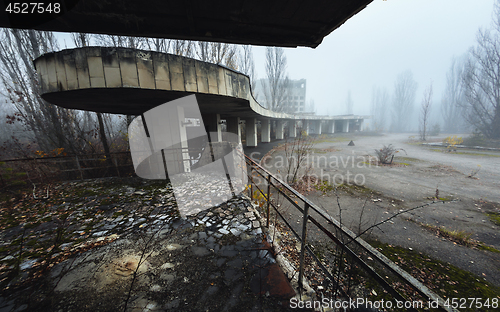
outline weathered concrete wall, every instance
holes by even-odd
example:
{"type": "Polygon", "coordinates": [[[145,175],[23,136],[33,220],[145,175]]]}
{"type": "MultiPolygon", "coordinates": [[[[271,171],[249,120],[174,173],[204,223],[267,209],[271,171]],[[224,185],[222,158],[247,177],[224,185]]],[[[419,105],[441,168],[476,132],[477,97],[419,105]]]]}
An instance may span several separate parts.
{"type": "Polygon", "coordinates": [[[250,98],[249,83],[245,76],[220,66],[188,58],[164,53],[123,48],[87,47],[46,54],[35,60],[35,65],[41,79],[43,93],[92,88],[136,88],[192,92],[222,95],[240,98],[250,98]]]}

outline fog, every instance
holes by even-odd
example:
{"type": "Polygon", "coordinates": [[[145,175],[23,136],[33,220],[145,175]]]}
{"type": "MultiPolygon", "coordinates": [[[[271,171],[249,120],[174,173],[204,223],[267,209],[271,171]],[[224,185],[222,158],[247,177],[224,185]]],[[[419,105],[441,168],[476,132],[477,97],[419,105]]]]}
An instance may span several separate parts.
{"type": "MultiPolygon", "coordinates": [[[[439,106],[446,83],[446,74],[451,64],[452,58],[464,55],[476,42],[476,35],[480,27],[485,28],[490,27],[492,22],[493,0],[444,0],[440,1],[422,0],[390,0],[386,1],[376,0],[326,37],[316,49],[307,48],[285,49],[288,63],[288,72],[291,79],[307,79],[307,100],[313,99],[318,114],[347,114],[346,104],[348,92],[351,91],[354,114],[370,115],[373,87],[386,88],[392,97],[396,79],[399,74],[410,69],[418,85],[415,102],[414,116],[418,116],[424,90],[432,81],[433,87],[433,114],[439,113],[439,106]]],[[[265,47],[254,47],[253,51],[258,78],[265,78],[265,47]]],[[[417,128],[416,118],[412,128],[417,128]]]]}

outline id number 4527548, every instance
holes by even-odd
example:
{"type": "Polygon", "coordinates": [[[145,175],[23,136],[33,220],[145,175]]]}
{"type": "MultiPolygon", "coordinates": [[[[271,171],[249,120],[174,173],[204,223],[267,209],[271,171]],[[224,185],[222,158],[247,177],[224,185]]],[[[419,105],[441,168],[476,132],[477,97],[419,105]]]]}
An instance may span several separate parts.
{"type": "Polygon", "coordinates": [[[444,303],[444,306],[450,308],[450,307],[455,309],[472,308],[478,309],[485,308],[491,308],[495,309],[499,308],[499,304],[500,300],[499,298],[489,298],[485,299],[481,298],[451,298],[453,299],[448,298],[444,303]]]}
{"type": "Polygon", "coordinates": [[[11,2],[6,7],[5,11],[11,14],[32,14],[55,13],[57,14],[61,12],[61,4],[56,2],[57,3],[33,3],[23,2],[19,3],[15,2],[11,2]]]}

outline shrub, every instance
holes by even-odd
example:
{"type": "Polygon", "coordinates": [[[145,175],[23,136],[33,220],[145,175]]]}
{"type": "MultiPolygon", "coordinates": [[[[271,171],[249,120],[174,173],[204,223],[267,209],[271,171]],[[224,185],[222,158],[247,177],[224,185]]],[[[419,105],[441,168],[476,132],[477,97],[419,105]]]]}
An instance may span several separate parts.
{"type": "Polygon", "coordinates": [[[462,137],[458,137],[455,135],[452,137],[450,136],[446,138],[443,140],[443,144],[445,144],[449,150],[456,150],[455,146],[460,144],[464,142],[463,141],[462,137]]]}
{"type": "Polygon", "coordinates": [[[404,151],[405,153],[407,152],[403,149],[397,149],[392,146],[392,144],[387,145],[389,146],[384,146],[383,148],[378,150],[376,149],[375,148],[375,152],[378,158],[379,163],[385,164],[389,164],[393,162],[392,161],[396,153],[400,151],[404,151]]]}
{"type": "Polygon", "coordinates": [[[437,123],[435,123],[432,127],[429,133],[430,136],[435,136],[439,135],[441,128],[440,130],[440,125],[437,123]]]}

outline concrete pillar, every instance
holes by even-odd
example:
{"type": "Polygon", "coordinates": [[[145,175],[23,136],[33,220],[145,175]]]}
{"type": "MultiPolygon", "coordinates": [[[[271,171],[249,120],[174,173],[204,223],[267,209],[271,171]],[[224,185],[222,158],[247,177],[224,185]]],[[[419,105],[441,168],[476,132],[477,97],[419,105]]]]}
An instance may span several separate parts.
{"type": "Polygon", "coordinates": [[[349,120],[343,120],[342,123],[342,132],[346,133],[349,132],[349,120]]]}
{"type": "Polygon", "coordinates": [[[247,118],[246,121],[246,143],[247,147],[256,147],[257,145],[257,122],[256,118],[247,118]]]}
{"type": "Polygon", "coordinates": [[[276,123],[276,139],[280,140],[284,138],[284,134],[283,136],[284,130],[284,121],[282,120],[277,120],[276,123]]]}
{"type": "Polygon", "coordinates": [[[326,133],[332,134],[335,133],[335,121],[332,120],[332,121],[327,122],[326,126],[325,124],[326,129],[326,133]]]}
{"type": "Polygon", "coordinates": [[[313,121],[314,123],[314,132],[312,132],[312,134],[316,134],[320,135],[322,130],[322,124],[321,120],[316,120],[318,121],[313,121]]]}
{"type": "Polygon", "coordinates": [[[360,133],[362,131],[364,131],[364,119],[362,119],[359,121],[360,127],[359,125],[359,129],[360,133]]]}
{"type": "Polygon", "coordinates": [[[238,135],[238,139],[241,143],[241,135],[240,118],[238,117],[229,117],[226,119],[227,125],[227,132],[229,132],[234,133],[238,135]]]}
{"type": "Polygon", "coordinates": [[[211,135],[211,138],[210,138],[212,142],[222,142],[221,123],[220,114],[207,114],[202,116],[205,127],[208,133],[209,132],[215,133],[217,134],[211,135]]]}
{"type": "Polygon", "coordinates": [[[270,136],[271,132],[271,123],[270,119],[265,119],[261,120],[261,142],[265,143],[269,143],[271,140],[270,136]]]}
{"type": "Polygon", "coordinates": [[[310,130],[309,127],[309,121],[307,120],[303,120],[303,125],[302,127],[305,132],[306,135],[309,135],[310,130]]]}
{"type": "Polygon", "coordinates": [[[289,132],[289,136],[290,138],[294,138],[297,137],[296,128],[296,121],[294,120],[289,120],[288,123],[289,132]]]}

